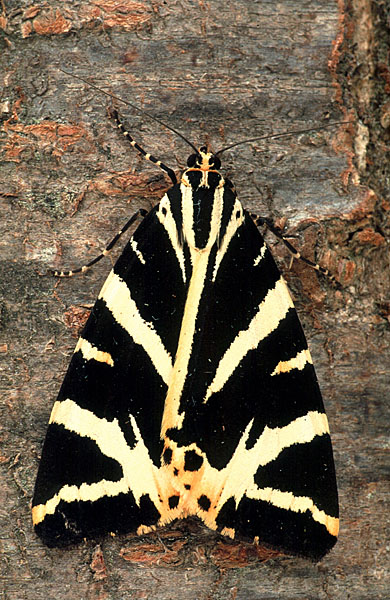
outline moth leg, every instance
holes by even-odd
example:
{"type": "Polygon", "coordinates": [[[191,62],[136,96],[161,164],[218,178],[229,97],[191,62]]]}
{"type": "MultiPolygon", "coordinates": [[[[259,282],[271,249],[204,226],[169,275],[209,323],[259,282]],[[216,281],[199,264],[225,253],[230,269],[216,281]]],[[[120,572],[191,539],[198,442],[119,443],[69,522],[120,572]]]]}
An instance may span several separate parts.
{"type": "Polygon", "coordinates": [[[327,277],[332,281],[336,281],[334,276],[325,268],[305,257],[301,256],[300,252],[293,246],[273,224],[270,220],[250,212],[250,216],[256,225],[257,226],[265,225],[278,239],[282,241],[292,255],[291,265],[294,258],[300,260],[312,268],[318,271],[322,274],[327,277]]]}
{"type": "Polygon", "coordinates": [[[173,170],[157,159],[149,153],[148,153],[134,140],[130,134],[125,128],[120,119],[118,113],[116,109],[110,109],[109,111],[110,115],[116,123],[117,127],[122,133],[129,141],[132,147],[139,151],[142,156],[147,160],[155,164],[168,175],[174,185],[178,182],[175,174],[173,170]]]}
{"type": "Polygon", "coordinates": [[[144,209],[139,209],[127,222],[122,228],[112,239],[106,247],[100,254],[87,264],[73,270],[65,271],[49,270],[49,273],[55,276],[60,277],[70,277],[74,275],[74,274],[83,273],[90,269],[93,265],[100,261],[103,257],[107,256],[119,239],[137,219],[140,215],[143,219],[149,212],[144,209]]]}

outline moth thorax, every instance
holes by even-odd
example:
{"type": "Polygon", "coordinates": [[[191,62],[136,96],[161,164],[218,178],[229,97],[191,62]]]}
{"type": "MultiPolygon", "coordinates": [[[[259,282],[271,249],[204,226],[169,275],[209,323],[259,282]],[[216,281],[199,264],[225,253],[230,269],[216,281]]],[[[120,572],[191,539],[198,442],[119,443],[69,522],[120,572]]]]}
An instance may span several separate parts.
{"type": "Polygon", "coordinates": [[[195,190],[199,188],[205,188],[214,189],[223,187],[225,183],[225,180],[219,172],[199,169],[187,169],[183,174],[182,179],[182,183],[187,186],[195,190]]]}
{"type": "Polygon", "coordinates": [[[212,247],[212,246],[218,238],[223,208],[223,188],[218,185],[214,186],[195,185],[194,179],[212,175],[221,178],[221,176],[217,173],[198,172],[189,173],[190,186],[182,185],[182,200],[183,232],[189,246],[195,249],[201,250],[212,247]]]}

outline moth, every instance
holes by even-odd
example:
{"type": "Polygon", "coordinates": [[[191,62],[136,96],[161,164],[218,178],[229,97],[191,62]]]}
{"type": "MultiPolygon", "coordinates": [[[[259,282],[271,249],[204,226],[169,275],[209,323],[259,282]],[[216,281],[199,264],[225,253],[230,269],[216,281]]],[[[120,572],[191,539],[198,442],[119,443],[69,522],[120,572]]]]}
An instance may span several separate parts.
{"type": "Polygon", "coordinates": [[[336,481],[328,423],[308,346],[288,289],[255,222],[256,218],[243,208],[231,182],[222,175],[220,156],[207,147],[195,148],[178,183],[174,172],[138,146],[113,113],[118,126],[136,149],[170,175],[172,186],[150,213],[142,210],[133,216],[99,257],[80,270],[85,270],[109,251],[117,239],[138,218],[143,218],[105,282],[76,347],[49,422],[34,493],[32,514],[36,532],[48,546],[62,546],[105,534],[147,533],[178,519],[195,516],[208,527],[230,538],[253,540],[288,553],[319,559],[334,546],[338,533],[338,505],[336,481]]]}

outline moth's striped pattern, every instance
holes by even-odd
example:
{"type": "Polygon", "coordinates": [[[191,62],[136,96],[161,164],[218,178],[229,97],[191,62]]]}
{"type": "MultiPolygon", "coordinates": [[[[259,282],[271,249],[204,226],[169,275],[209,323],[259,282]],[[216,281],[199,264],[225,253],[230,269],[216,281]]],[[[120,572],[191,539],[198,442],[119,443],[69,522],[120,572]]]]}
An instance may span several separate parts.
{"type": "Polygon", "coordinates": [[[242,206],[232,186],[220,173],[220,159],[203,147],[191,157],[181,179],[143,219],[104,284],[78,344],[50,418],[33,501],[33,518],[36,531],[49,546],[62,545],[104,533],[148,532],[175,519],[196,516],[210,528],[228,536],[255,540],[289,552],[320,559],[334,544],[338,533],[337,491],[328,424],[307,343],[285,283],[253,219],[242,206]]]}

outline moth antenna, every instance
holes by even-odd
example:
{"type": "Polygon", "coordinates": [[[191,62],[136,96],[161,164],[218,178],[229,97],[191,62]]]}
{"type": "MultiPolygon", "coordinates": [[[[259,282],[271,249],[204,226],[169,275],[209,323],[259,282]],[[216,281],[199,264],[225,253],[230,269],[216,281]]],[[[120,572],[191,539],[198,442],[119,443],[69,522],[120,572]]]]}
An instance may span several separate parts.
{"type": "Polygon", "coordinates": [[[58,67],[61,72],[81,81],[85,83],[91,87],[111,98],[120,102],[130,107],[161,125],[175,134],[188,144],[195,152],[197,155],[198,150],[185,136],[176,130],[159,119],[148,112],[140,108],[134,104],[119,97],[105,90],[100,88],[94,84],[82,77],[66,71],[58,67]]]}
{"type": "Polygon", "coordinates": [[[226,151],[231,149],[237,146],[255,141],[264,140],[274,138],[272,139],[278,138],[296,135],[313,131],[317,131],[341,124],[353,123],[355,121],[340,121],[338,122],[333,122],[326,125],[310,128],[288,132],[286,132],[257,137],[247,139],[239,141],[224,148],[214,153],[214,155],[219,155],[226,151]]]}

